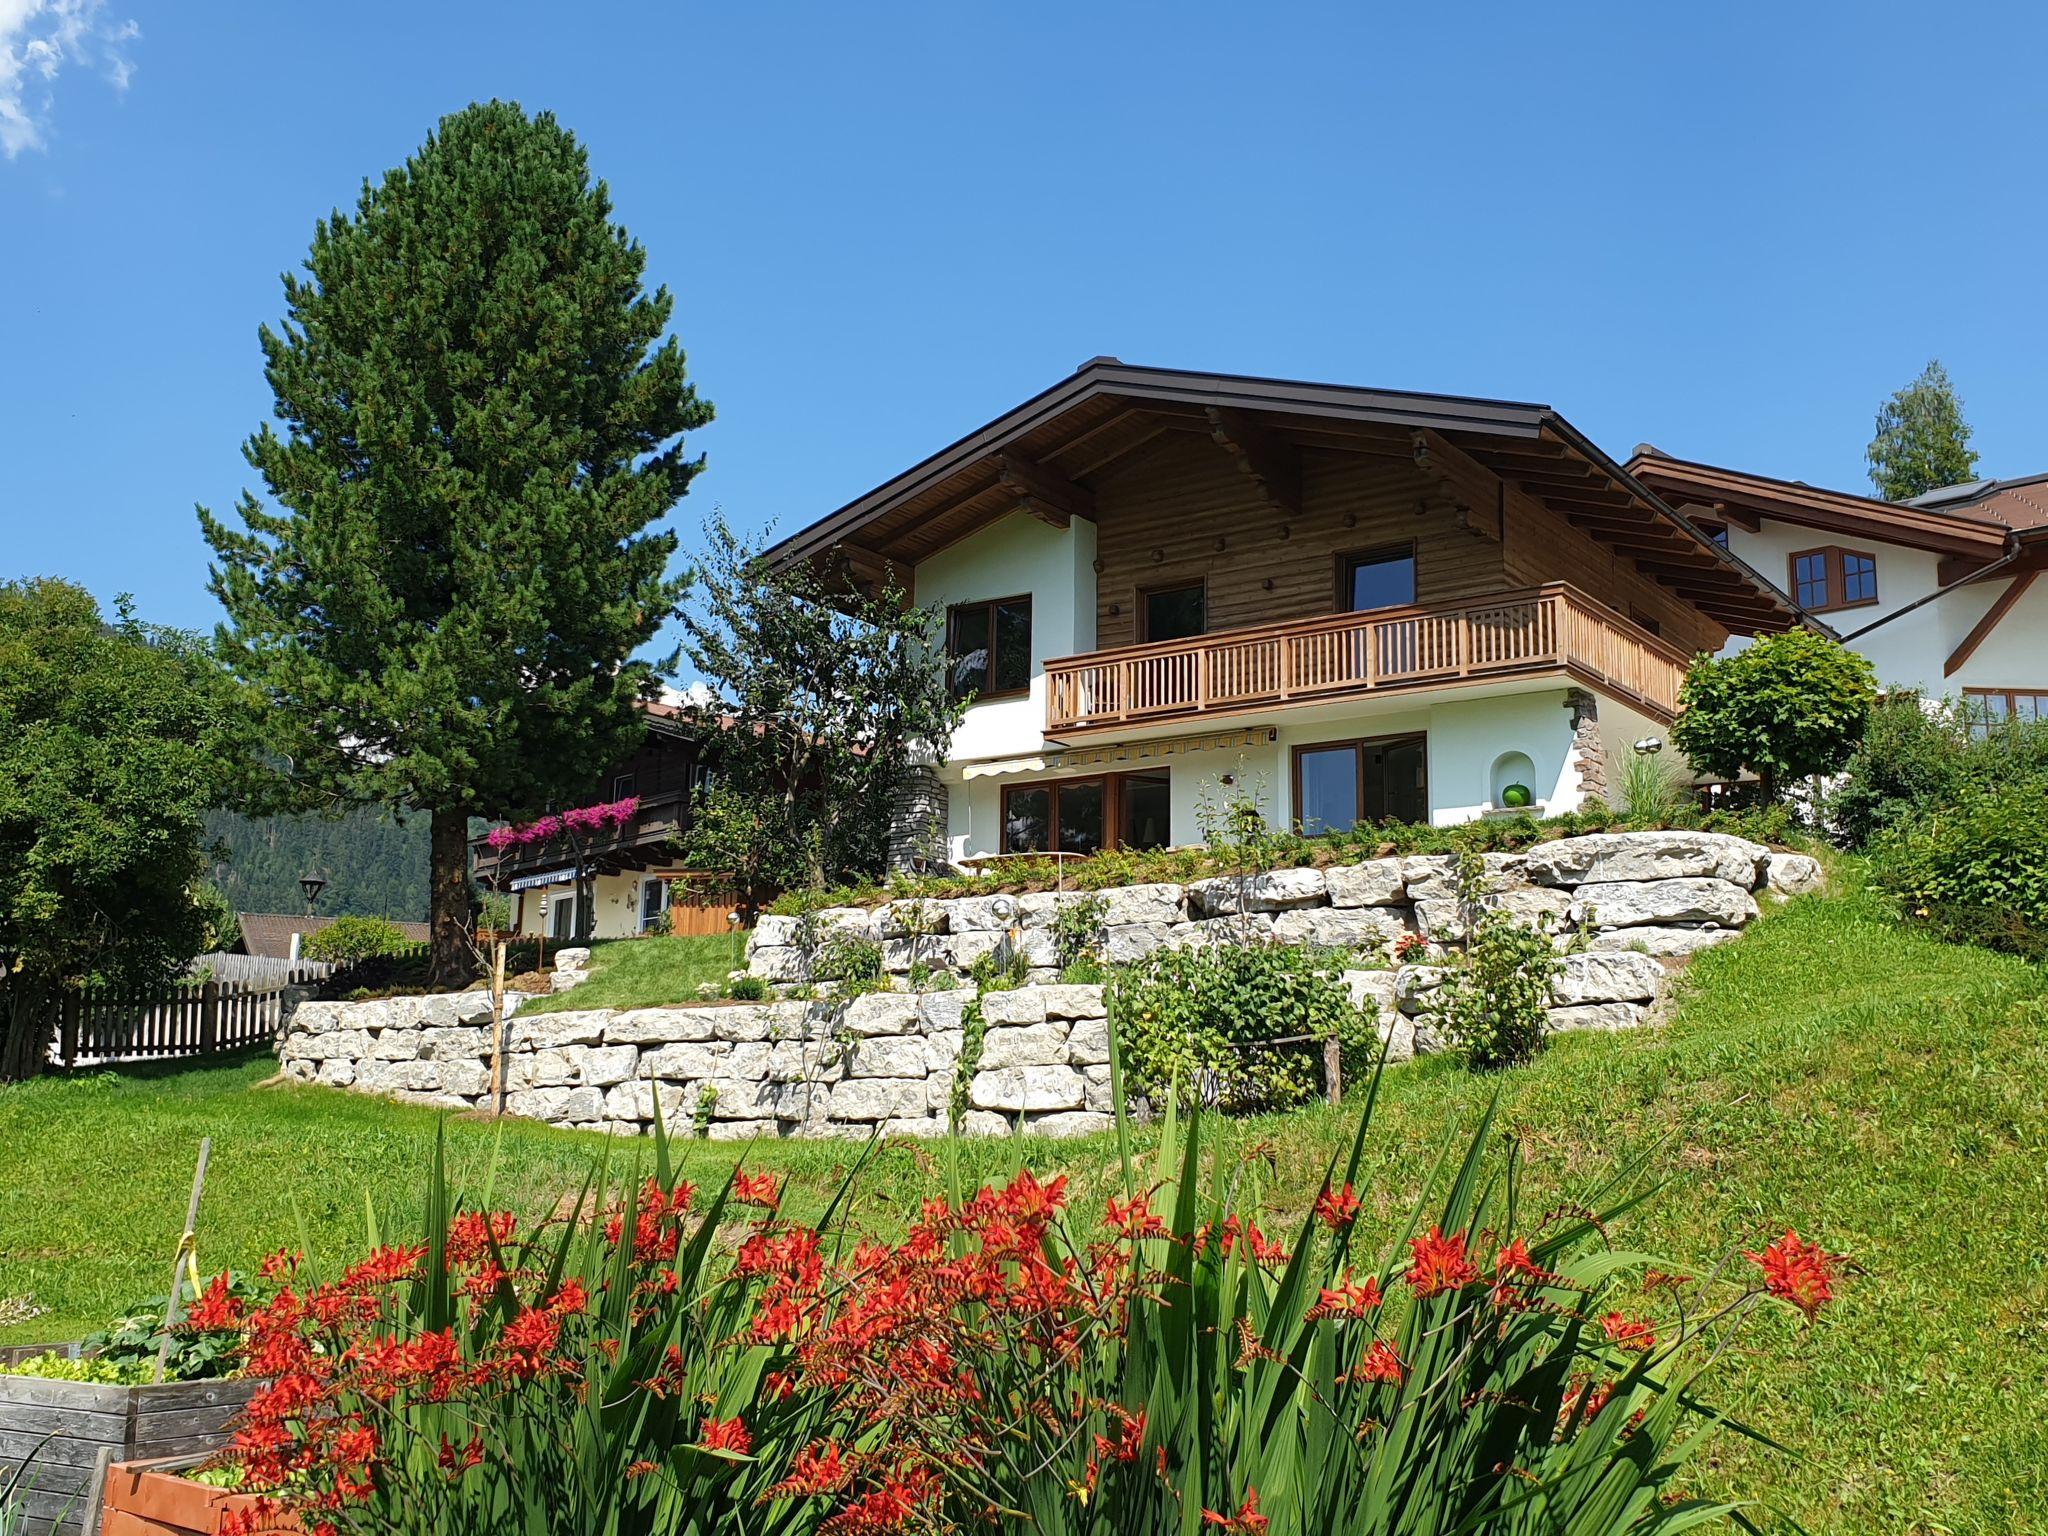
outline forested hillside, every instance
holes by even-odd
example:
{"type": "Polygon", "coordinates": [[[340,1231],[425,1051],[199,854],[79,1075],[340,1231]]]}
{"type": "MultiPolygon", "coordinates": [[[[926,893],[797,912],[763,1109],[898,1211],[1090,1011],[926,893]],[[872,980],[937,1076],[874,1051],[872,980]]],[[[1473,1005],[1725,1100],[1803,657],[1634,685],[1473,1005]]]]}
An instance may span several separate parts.
{"type": "Polygon", "coordinates": [[[226,848],[227,858],[214,862],[213,879],[236,911],[298,913],[305,907],[298,879],[311,871],[327,879],[317,910],[324,915],[381,916],[404,921],[423,921],[427,915],[428,820],[418,815],[402,826],[389,811],[367,807],[331,820],[313,814],[255,819],[218,811],[208,818],[207,836],[226,848]]]}

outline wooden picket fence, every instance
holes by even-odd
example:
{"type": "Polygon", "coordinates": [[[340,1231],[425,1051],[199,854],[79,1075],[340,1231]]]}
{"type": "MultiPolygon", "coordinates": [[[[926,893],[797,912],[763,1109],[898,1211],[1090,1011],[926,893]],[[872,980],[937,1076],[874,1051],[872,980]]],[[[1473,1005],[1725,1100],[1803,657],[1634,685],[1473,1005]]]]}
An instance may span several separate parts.
{"type": "Polygon", "coordinates": [[[273,1041],[280,1026],[287,988],[314,985],[329,968],[307,967],[283,977],[203,983],[175,988],[170,995],[144,998],[92,993],[67,995],[61,1005],[56,1050],[57,1060],[65,1067],[117,1061],[162,1059],[233,1051],[273,1041]]]}

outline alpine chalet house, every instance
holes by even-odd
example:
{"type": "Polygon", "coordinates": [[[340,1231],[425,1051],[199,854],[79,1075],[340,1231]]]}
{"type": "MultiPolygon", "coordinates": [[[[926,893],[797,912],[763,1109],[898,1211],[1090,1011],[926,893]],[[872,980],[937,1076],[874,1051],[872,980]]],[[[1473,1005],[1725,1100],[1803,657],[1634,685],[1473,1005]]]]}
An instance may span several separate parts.
{"type": "Polygon", "coordinates": [[[1053,387],[774,547],[771,560],[838,562],[861,584],[893,575],[917,603],[944,609],[954,683],[971,702],[929,799],[952,859],[1196,843],[1220,806],[1249,797],[1271,825],[1319,831],[1386,819],[1455,823],[1511,807],[1558,814],[1607,789],[1617,757],[1670,723],[1690,656],[1803,622],[1794,603],[1546,406],[1143,368],[1099,357],[1053,387]]]}
{"type": "Polygon", "coordinates": [[[2048,568],[2048,475],[1943,488],[1903,503],[1893,503],[1668,457],[1645,444],[1627,465],[1629,473],[1692,523],[1776,583],[1805,611],[1820,616],[1873,662],[1881,684],[1937,697],[1956,697],[1986,724],[2007,717],[2048,717],[2048,584],[2038,580],[2048,568]]]}

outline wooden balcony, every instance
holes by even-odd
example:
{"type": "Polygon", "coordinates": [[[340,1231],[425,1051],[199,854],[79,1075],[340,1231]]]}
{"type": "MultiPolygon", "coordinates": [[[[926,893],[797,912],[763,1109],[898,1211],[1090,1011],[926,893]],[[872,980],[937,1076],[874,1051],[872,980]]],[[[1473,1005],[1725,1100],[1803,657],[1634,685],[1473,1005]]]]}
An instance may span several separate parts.
{"type": "Polygon", "coordinates": [[[1142,724],[1184,722],[1278,705],[1323,701],[1553,671],[1608,690],[1667,720],[1674,714],[1688,656],[1568,585],[1555,584],[1474,601],[1343,613],[1075,656],[1047,663],[1048,733],[1054,736],[1142,724]]]}
{"type": "Polygon", "coordinates": [[[579,855],[593,871],[616,872],[669,862],[668,845],[688,828],[692,803],[686,790],[642,797],[631,822],[578,837],[563,833],[543,844],[530,844],[495,850],[482,837],[471,841],[474,876],[488,885],[575,863],[579,855]]]}

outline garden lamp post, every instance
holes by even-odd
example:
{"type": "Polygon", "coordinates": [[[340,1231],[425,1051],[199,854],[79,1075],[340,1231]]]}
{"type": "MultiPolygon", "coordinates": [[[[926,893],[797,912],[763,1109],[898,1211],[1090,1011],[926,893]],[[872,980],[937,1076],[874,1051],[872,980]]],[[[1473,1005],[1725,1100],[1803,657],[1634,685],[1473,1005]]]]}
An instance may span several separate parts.
{"type": "Polygon", "coordinates": [[[320,894],[327,882],[324,876],[312,872],[300,877],[299,882],[305,899],[307,916],[313,915],[320,894]]]}

